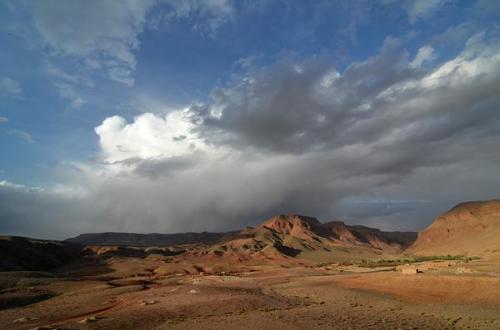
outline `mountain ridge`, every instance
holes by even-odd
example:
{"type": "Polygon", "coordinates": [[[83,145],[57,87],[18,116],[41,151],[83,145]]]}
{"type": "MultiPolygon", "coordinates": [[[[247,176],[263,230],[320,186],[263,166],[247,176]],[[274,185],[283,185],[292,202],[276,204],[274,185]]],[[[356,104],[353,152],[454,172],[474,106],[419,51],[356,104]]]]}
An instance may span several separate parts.
{"type": "Polygon", "coordinates": [[[291,257],[318,252],[325,254],[341,249],[352,248],[371,255],[384,252],[394,254],[402,251],[416,239],[417,234],[413,232],[385,232],[378,229],[357,225],[348,225],[340,221],[320,222],[317,218],[298,214],[281,214],[268,219],[256,227],[246,227],[240,230],[220,233],[143,234],[123,233],[82,234],[67,241],[88,245],[104,246],[108,245],[147,246],[202,245],[186,249],[188,254],[199,255],[211,254],[220,255],[228,254],[235,255],[244,255],[248,257],[259,255],[269,255],[291,257]]]}

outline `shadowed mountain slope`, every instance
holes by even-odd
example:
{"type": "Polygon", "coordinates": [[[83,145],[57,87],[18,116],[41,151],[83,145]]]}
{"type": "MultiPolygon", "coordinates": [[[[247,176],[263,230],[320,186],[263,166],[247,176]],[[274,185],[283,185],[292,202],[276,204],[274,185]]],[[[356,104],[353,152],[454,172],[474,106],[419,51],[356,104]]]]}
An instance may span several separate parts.
{"type": "Polygon", "coordinates": [[[27,270],[31,271],[51,269],[62,265],[78,258],[83,247],[82,245],[68,242],[52,241],[27,238],[23,237],[7,236],[0,236],[0,271],[22,271],[27,270]]]}
{"type": "Polygon", "coordinates": [[[216,242],[228,233],[209,233],[205,232],[199,233],[158,234],[160,233],[145,234],[127,233],[106,232],[104,233],[91,233],[81,234],[73,238],[67,239],[68,242],[73,242],[85,245],[106,246],[117,246],[115,245],[144,247],[151,246],[167,246],[187,244],[198,244],[196,243],[210,244],[216,242]]]}

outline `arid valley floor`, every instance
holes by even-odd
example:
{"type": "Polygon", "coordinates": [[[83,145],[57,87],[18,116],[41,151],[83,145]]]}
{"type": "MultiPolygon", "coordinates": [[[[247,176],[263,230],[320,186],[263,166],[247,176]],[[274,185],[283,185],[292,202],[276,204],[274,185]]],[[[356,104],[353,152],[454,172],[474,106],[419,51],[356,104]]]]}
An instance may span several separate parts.
{"type": "Polygon", "coordinates": [[[498,201],[461,205],[442,215],[410,245],[398,251],[395,242],[377,231],[366,233],[366,227],[336,227],[327,233],[323,230],[330,225],[317,223],[311,218],[293,215],[273,218],[258,228],[246,229],[223,239],[216,237],[217,244],[189,244],[164,247],[144,247],[89,245],[79,252],[79,257],[44,271],[27,270],[33,252],[34,244],[43,244],[52,257],[45,255],[47,263],[57,263],[67,256],[50,245],[62,248],[76,248],[76,243],[46,242],[10,237],[2,237],[2,269],[6,271],[0,273],[0,324],[7,329],[500,329],[500,244],[493,233],[500,225],[498,201]],[[459,235],[472,230],[468,225],[480,228],[467,240],[459,235]],[[12,246],[23,249],[25,255],[13,257],[12,246]],[[446,224],[448,236],[433,237],[446,224]],[[454,245],[453,234],[461,239],[461,244],[454,245]],[[265,236],[260,229],[275,236],[265,236]],[[440,248],[450,249],[450,253],[444,253],[440,248]]]}

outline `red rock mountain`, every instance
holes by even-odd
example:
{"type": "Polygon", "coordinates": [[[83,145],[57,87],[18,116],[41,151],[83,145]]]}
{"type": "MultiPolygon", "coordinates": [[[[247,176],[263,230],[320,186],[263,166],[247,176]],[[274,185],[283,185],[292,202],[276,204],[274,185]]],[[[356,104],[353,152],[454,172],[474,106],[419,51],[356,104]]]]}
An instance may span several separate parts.
{"type": "Polygon", "coordinates": [[[436,254],[469,255],[478,255],[500,253],[500,200],[485,201],[467,202],[461,203],[436,218],[430,226],[418,234],[418,239],[409,248],[407,252],[415,254],[426,255],[436,254]]]}
{"type": "Polygon", "coordinates": [[[340,222],[321,223],[316,218],[293,214],[275,216],[254,229],[248,229],[225,236],[217,243],[209,247],[208,251],[221,254],[227,253],[246,254],[262,253],[267,254],[281,254],[293,257],[305,257],[320,251],[325,259],[330,252],[342,251],[348,253],[350,249],[355,249],[360,253],[395,253],[399,252],[411,244],[416,237],[416,233],[385,232],[375,229],[362,226],[350,226],[340,222]]]}

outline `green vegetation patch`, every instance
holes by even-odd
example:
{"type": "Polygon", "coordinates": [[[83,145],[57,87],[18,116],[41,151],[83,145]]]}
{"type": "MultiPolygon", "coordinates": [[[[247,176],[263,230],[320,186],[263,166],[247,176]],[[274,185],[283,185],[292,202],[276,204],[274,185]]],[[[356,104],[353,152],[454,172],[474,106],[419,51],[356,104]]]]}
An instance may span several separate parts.
{"type": "Polygon", "coordinates": [[[355,264],[362,267],[368,267],[372,268],[377,267],[388,267],[401,265],[408,264],[412,264],[421,262],[434,261],[444,261],[457,260],[467,262],[480,259],[479,257],[475,256],[470,257],[462,255],[446,255],[442,256],[417,256],[409,258],[393,259],[383,259],[369,260],[363,259],[355,264]]]}

